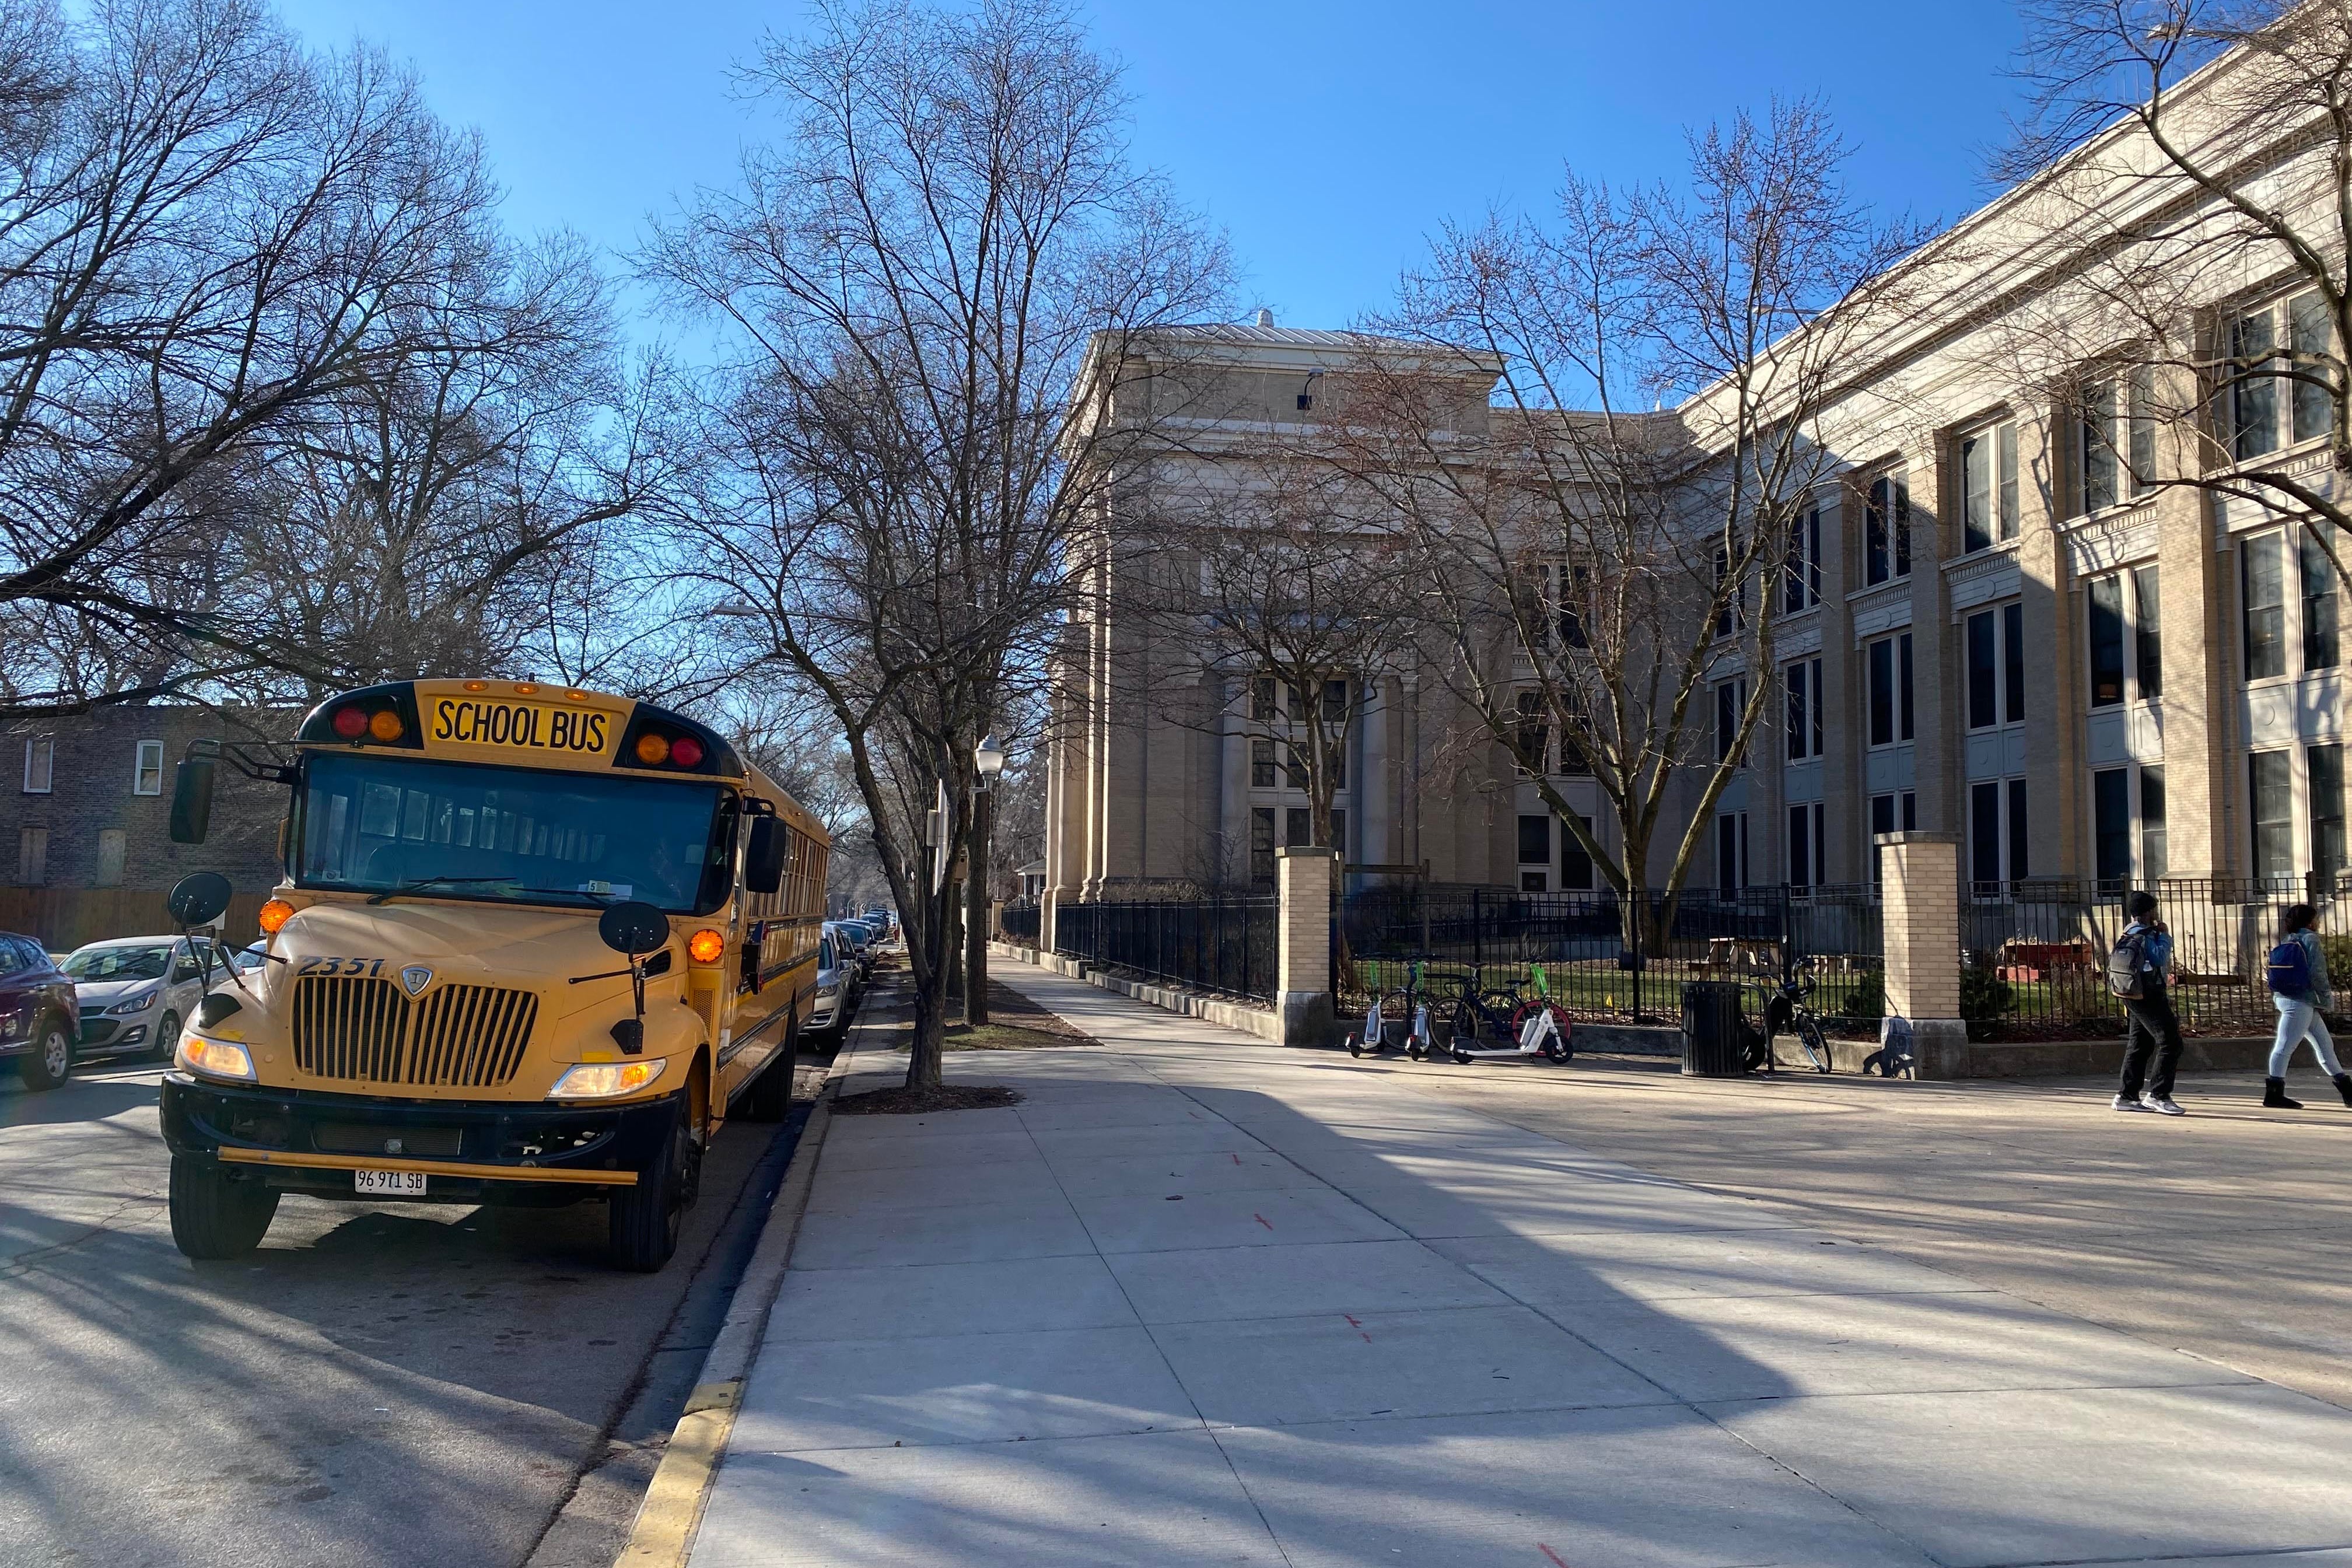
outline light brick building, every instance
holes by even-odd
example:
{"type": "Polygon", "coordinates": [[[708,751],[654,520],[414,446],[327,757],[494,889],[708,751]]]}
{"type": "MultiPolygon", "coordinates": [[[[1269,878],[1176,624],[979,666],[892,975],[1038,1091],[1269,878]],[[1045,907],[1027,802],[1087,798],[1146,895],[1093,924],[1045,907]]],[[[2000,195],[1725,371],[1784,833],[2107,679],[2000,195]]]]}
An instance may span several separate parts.
{"type": "MultiPolygon", "coordinates": [[[[1813,493],[1798,560],[1781,583],[1775,670],[1752,672],[1727,655],[1717,679],[1771,679],[1781,695],[1717,812],[1694,885],[1867,883],[1876,872],[1875,834],[1909,830],[1958,836],[1961,879],[1994,890],[2030,879],[2278,878],[2344,868],[2346,681],[2336,579],[2292,520],[2264,507],[2134,479],[2200,460],[2181,429],[2144,416],[2139,371],[2102,382],[2095,363],[2055,363],[2048,322],[2081,288],[2084,249],[2135,213],[2186,223],[2206,198],[2158,179],[2126,184],[2105,207],[2082,200],[2085,168],[2136,156],[2119,132],[1969,217],[1908,263],[1940,306],[1887,323],[1856,345],[1850,392],[1821,421],[1841,475],[1813,493]]],[[[1303,795],[1252,745],[1250,676],[1173,650],[1122,609],[1118,584],[1107,581],[1073,628],[1050,784],[1045,899],[1054,903],[1273,882],[1273,848],[1302,841],[1303,795]]],[[[1372,681],[1348,736],[1337,845],[1349,865],[1426,864],[1435,879],[1547,890],[1593,886],[1591,867],[1496,747],[1479,767],[1435,743],[1454,721],[1438,682],[1405,671],[1372,681]]],[[[1265,433],[1312,427],[1316,383],[1366,350],[1360,337],[1278,327],[1259,323],[1203,331],[1187,347],[1213,388],[1180,456],[1139,483],[1175,483],[1265,433]]],[[[2221,343],[2316,343],[2310,296],[2280,258],[2251,250],[2232,267],[2206,270],[2171,327],[2185,360],[2221,343]]],[[[2204,431],[2232,460],[2330,482],[2326,399],[2277,384],[2221,398],[2204,431]]],[[[1493,366],[1463,368],[1469,422],[1487,418],[1493,366]]],[[[1590,798],[1590,782],[1567,778],[1570,803],[1590,798]]]]}

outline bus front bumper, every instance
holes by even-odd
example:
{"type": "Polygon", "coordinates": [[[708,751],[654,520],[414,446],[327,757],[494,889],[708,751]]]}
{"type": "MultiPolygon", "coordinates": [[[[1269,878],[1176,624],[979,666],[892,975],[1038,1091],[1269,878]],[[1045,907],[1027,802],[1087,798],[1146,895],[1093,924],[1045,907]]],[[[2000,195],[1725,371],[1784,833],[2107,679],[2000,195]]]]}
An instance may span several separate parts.
{"type": "Polygon", "coordinates": [[[636,1184],[641,1172],[657,1163],[680,1111],[679,1095],[619,1105],[416,1101],[203,1082],[175,1071],[163,1080],[161,1128],[170,1152],[246,1171],[272,1187],[328,1196],[353,1197],[357,1171],[424,1173],[428,1178],[425,1201],[479,1202],[593,1196],[636,1184]]]}

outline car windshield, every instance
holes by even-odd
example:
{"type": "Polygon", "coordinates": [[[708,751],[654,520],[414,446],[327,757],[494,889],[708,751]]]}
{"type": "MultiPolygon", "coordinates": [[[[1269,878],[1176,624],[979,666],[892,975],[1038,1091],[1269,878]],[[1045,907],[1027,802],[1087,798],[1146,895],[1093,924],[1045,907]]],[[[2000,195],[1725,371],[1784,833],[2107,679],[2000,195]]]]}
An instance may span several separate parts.
{"type": "Polygon", "coordinates": [[[321,752],[310,757],[297,809],[300,828],[295,878],[300,887],[511,902],[596,905],[639,900],[673,913],[716,906],[731,879],[733,819],[716,784],[572,773],[321,752]]]}
{"type": "Polygon", "coordinates": [[[110,945],[83,947],[70,954],[60,966],[63,973],[73,980],[88,982],[111,982],[163,978],[171,962],[172,944],[163,943],[152,945],[110,945]]]}

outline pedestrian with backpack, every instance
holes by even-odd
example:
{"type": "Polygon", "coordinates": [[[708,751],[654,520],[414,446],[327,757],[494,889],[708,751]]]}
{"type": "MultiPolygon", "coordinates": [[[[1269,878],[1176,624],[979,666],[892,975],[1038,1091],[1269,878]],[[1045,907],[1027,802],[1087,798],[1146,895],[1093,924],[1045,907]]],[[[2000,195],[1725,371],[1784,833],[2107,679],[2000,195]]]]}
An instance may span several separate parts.
{"type": "Polygon", "coordinates": [[[2155,919],[2158,902],[2145,889],[2131,894],[2126,907],[2131,921],[2107,960],[2106,975],[2110,992],[2123,1001],[2129,1019],[2126,1049],[2113,1109],[2119,1111],[2148,1111],[2173,1117],[2187,1114],[2171,1098],[2183,1044],[2166,984],[2174,944],[2166,923],[2155,919]]]}
{"type": "Polygon", "coordinates": [[[2335,1005],[2326,959],[2315,931],[2316,910],[2307,902],[2291,905],[2282,916],[2280,942],[2269,953],[2265,977],[2280,1016],[2274,1044],[2269,1058],[2263,1103],[2265,1108],[2301,1109],[2303,1105],[2285,1094],[2285,1074],[2296,1046],[2309,1037],[2320,1067],[2330,1076],[2347,1107],[2352,1107],[2352,1079],[2339,1064],[2324,1016],[2335,1005]]]}

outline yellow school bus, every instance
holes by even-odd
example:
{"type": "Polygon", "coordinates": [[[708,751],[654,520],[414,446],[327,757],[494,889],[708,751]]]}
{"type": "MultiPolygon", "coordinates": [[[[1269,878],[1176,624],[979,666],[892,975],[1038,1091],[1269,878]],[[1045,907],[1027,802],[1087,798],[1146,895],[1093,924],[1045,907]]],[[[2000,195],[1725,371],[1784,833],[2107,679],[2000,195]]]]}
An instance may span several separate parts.
{"type": "MultiPolygon", "coordinates": [[[[785,1114],[796,1038],[814,1005],[830,838],[823,826],[719,734],[689,718],[627,699],[539,683],[473,679],[404,681],[343,693],[319,705],[285,749],[200,743],[180,765],[173,806],[173,837],[202,843],[219,764],[291,788],[281,839],[285,875],[261,912],[267,961],[215,981],[184,1035],[161,1097],[174,1240],[193,1258],[232,1258],[257,1247],[285,1191],[353,1200],[550,1205],[603,1199],[616,1266],[652,1271],[671,1257],[709,1140],[730,1114],[771,1121],[785,1114]]],[[[229,890],[218,876],[190,891],[181,918],[200,923],[229,890]]]]}

